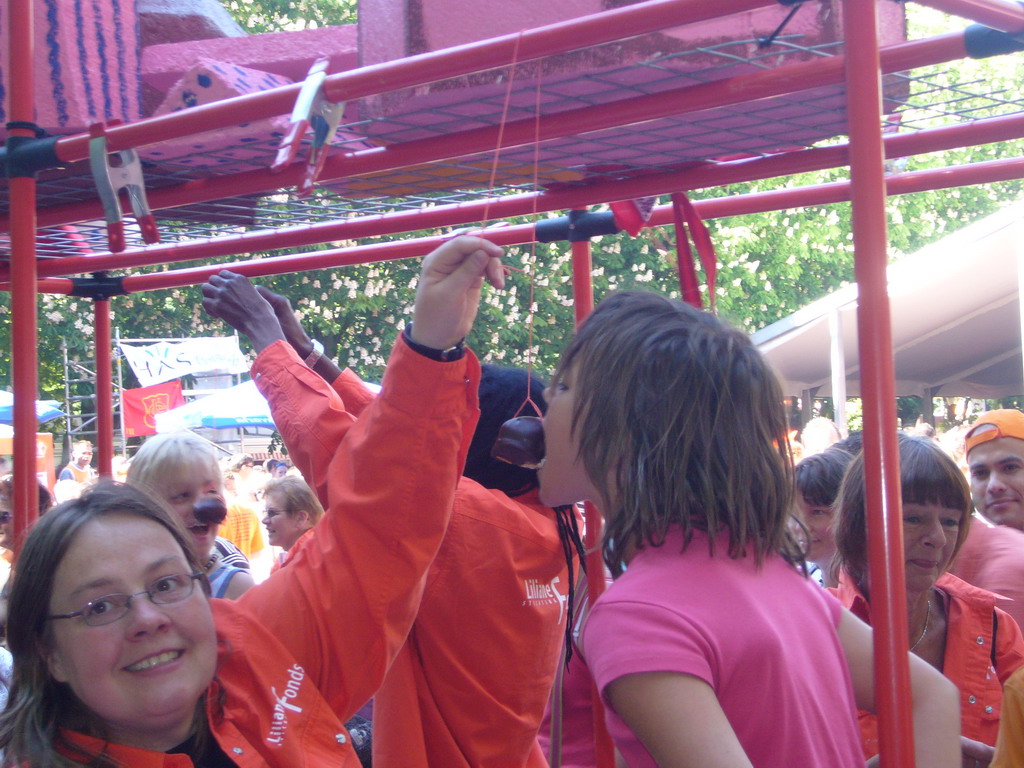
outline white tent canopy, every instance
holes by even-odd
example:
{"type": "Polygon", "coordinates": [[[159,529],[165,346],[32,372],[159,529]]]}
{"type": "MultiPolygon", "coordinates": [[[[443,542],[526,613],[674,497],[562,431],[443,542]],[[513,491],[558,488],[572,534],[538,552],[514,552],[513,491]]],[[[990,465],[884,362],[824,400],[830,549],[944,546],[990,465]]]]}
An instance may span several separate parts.
{"type": "MultiPolygon", "coordinates": [[[[1020,283],[1024,274],[1024,204],[1018,203],[971,225],[913,255],[892,264],[888,271],[897,395],[997,398],[1024,394],[1024,363],[1021,352],[1020,283]]],[[[860,396],[856,308],[857,290],[855,285],[833,293],[753,335],[753,339],[777,373],[788,396],[810,391],[817,396],[860,396]]]]}
{"type": "Polygon", "coordinates": [[[160,433],[193,428],[206,428],[275,427],[268,403],[258,390],[255,383],[250,380],[179,407],[156,415],[156,430],[160,433]]]}

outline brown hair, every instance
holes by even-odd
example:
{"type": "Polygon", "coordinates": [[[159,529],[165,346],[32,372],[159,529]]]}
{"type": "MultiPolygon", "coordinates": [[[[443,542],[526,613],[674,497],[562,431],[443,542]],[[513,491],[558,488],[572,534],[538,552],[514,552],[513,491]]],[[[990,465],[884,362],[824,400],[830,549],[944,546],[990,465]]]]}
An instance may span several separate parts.
{"type": "Polygon", "coordinates": [[[712,555],[717,534],[728,533],[728,556],[736,558],[752,555],[759,564],[772,551],[795,563],[801,561],[800,549],[786,528],[793,493],[793,481],[780,388],[774,376],[747,336],[711,315],[653,293],[623,291],[609,295],[586,320],[564,354],[554,378],[554,383],[570,374],[576,399],[572,427],[586,472],[610,508],[603,510],[607,521],[603,546],[605,560],[614,575],[622,573],[625,553],[632,547],[661,546],[670,527],[681,528],[687,547],[695,530],[707,531],[712,555]]]}
{"type": "MultiPolygon", "coordinates": [[[[56,749],[57,744],[77,750],[60,737],[60,728],[65,727],[100,738],[107,738],[105,724],[82,704],[67,685],[54,680],[47,664],[48,649],[52,646],[51,626],[47,619],[56,573],[64,557],[82,528],[95,519],[112,514],[132,515],[150,520],[164,527],[181,548],[189,568],[194,572],[203,570],[189,536],[174,514],[136,488],[106,480],[102,480],[79,497],[59,505],[40,518],[28,537],[19,558],[9,604],[8,644],[14,658],[13,674],[7,707],[0,716],[0,750],[4,750],[4,766],[77,766],[81,763],[67,760],[56,749]]],[[[89,765],[103,767],[120,765],[104,755],[89,755],[89,765]]],[[[210,595],[207,579],[199,579],[205,594],[210,595]]]]}
{"type": "Polygon", "coordinates": [[[285,509],[281,510],[289,516],[293,516],[297,511],[307,511],[312,526],[316,524],[324,514],[323,508],[316,496],[305,481],[297,477],[290,476],[275,478],[268,481],[264,488],[264,494],[274,493],[280,495],[285,503],[285,509]]]}
{"type": "MultiPolygon", "coordinates": [[[[8,474],[0,477],[0,497],[10,506],[10,510],[14,515],[15,511],[13,508],[14,479],[12,474],[8,474]]],[[[53,504],[52,495],[42,483],[38,483],[39,514],[45,513],[53,504]]]]}
{"type": "MultiPolygon", "coordinates": [[[[968,534],[972,510],[970,487],[956,464],[935,441],[929,438],[899,434],[898,439],[900,470],[901,496],[902,504],[936,504],[942,507],[961,510],[962,517],[951,562],[954,560],[968,534]]],[[[865,475],[864,455],[862,451],[856,456],[846,472],[836,503],[835,539],[837,548],[837,564],[866,595],[868,568],[865,475]]]]}

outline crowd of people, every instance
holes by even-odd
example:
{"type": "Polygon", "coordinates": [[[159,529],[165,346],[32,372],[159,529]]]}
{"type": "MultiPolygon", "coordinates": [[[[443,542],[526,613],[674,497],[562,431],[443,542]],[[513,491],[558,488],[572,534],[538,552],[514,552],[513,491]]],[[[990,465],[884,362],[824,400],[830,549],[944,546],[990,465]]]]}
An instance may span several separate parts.
{"type": "MultiPolygon", "coordinates": [[[[803,441],[805,453],[794,465],[779,385],[748,337],[709,314],[649,292],[612,292],[578,329],[547,386],[527,372],[481,364],[466,344],[484,282],[502,287],[501,249],[477,237],[449,239],[424,259],[411,320],[399,334],[378,395],[329,359],[304,330],[286,299],[225,270],[203,285],[203,307],[248,338],[256,353],[251,373],[270,408],[292,464],[261,467],[248,455],[220,461],[212,445],[188,432],[155,436],[141,446],[119,482],[89,476],[91,446],[76,444],[64,481],[78,484],[78,492],[44,512],[23,541],[2,601],[10,657],[8,702],[0,717],[0,749],[6,766],[366,766],[387,768],[590,768],[596,764],[590,690],[599,695],[620,766],[854,768],[879,761],[865,503],[865,459],[857,442],[818,422],[803,441]],[[604,517],[603,574],[586,573],[579,504],[594,501],[604,517]],[[585,596],[587,579],[603,579],[609,587],[592,606],[585,596]]],[[[961,466],[930,436],[902,435],[899,442],[911,711],[917,765],[932,768],[1024,766],[1024,490],[1024,413],[999,409],[969,424],[961,466]]],[[[0,480],[0,545],[12,549],[10,481],[0,480]]]]}

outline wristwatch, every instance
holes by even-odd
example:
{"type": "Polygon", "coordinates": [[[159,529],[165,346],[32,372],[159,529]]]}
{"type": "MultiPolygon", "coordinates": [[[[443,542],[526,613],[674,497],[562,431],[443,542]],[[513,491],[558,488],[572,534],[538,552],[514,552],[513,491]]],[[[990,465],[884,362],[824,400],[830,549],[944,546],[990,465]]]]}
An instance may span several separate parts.
{"type": "Polygon", "coordinates": [[[312,350],[311,351],[304,361],[305,365],[311,368],[315,366],[323,356],[324,352],[324,348],[321,342],[315,339],[311,339],[312,350]]]}
{"type": "Polygon", "coordinates": [[[402,334],[407,345],[414,351],[430,359],[442,362],[451,362],[461,359],[465,353],[465,346],[464,339],[445,349],[439,349],[426,346],[413,341],[411,334],[412,323],[410,322],[403,330],[402,334]]]}

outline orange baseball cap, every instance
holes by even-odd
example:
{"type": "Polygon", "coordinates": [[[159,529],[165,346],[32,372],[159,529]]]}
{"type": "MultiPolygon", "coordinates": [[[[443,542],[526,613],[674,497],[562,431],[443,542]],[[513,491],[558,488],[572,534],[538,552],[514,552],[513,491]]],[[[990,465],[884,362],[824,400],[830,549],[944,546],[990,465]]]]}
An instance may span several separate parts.
{"type": "Polygon", "coordinates": [[[966,449],[967,455],[980,444],[999,438],[1008,437],[1024,440],[1024,413],[1015,409],[999,409],[986,412],[972,425],[965,438],[966,449]]]}

